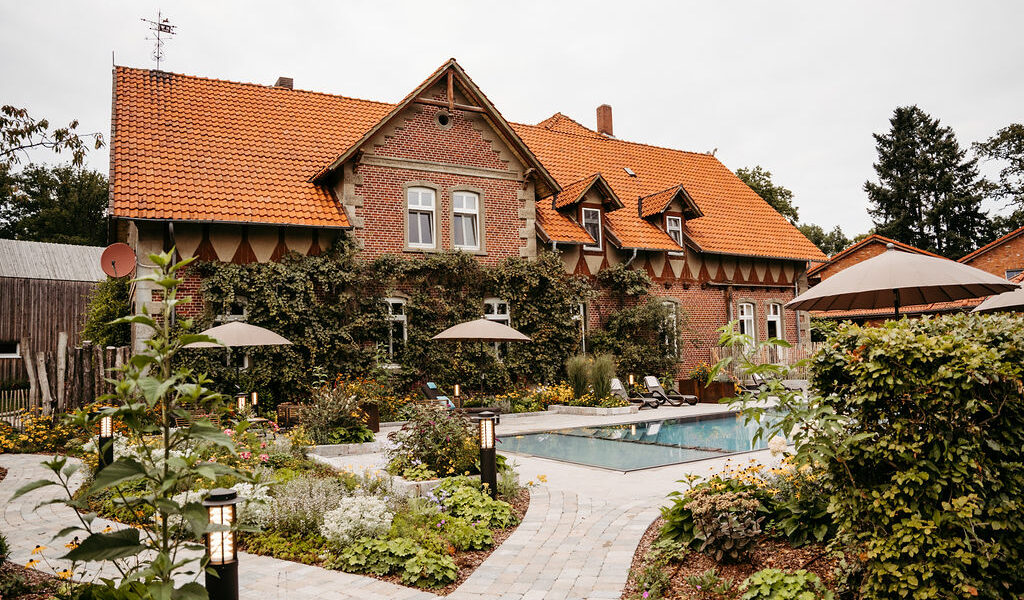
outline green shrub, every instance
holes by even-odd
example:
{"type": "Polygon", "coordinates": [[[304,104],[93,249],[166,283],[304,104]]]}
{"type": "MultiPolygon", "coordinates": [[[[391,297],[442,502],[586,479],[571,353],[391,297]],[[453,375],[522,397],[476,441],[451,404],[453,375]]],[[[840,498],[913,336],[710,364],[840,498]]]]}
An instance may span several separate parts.
{"type": "Polygon", "coordinates": [[[344,487],[338,479],[331,477],[319,477],[305,474],[296,477],[278,486],[271,504],[268,527],[276,531],[299,534],[318,534],[325,514],[338,506],[339,501],[345,494],[344,487]]]}
{"type": "Polygon", "coordinates": [[[791,573],[769,568],[758,571],[743,581],[740,587],[744,591],[741,600],[831,600],[835,597],[821,582],[817,575],[801,569],[791,573]]]}
{"type": "Polygon", "coordinates": [[[9,558],[10,554],[10,549],[8,541],[4,534],[0,533],[0,565],[9,558]]]}
{"type": "Polygon", "coordinates": [[[391,539],[363,538],[348,546],[340,553],[339,557],[328,566],[349,572],[358,573],[368,573],[380,576],[391,574],[404,567],[405,562],[417,554],[422,548],[415,540],[402,537],[397,537],[391,539]]]}
{"type": "Polygon", "coordinates": [[[594,357],[590,371],[590,383],[594,396],[599,399],[604,399],[611,396],[611,379],[615,377],[615,362],[614,357],[608,354],[601,354],[594,357]]]}
{"type": "Polygon", "coordinates": [[[815,469],[808,466],[775,476],[770,482],[774,492],[766,507],[769,513],[769,526],[765,529],[770,529],[773,534],[784,536],[792,546],[798,547],[815,542],[826,542],[835,538],[838,530],[835,522],[828,509],[829,503],[829,491],[825,483],[826,479],[820,468],[815,469]]]}
{"type": "Polygon", "coordinates": [[[695,575],[689,575],[684,578],[686,582],[700,598],[732,598],[731,590],[734,584],[734,580],[730,578],[724,578],[719,575],[716,569],[712,568],[695,575]]]}
{"type": "Polygon", "coordinates": [[[90,340],[98,347],[115,346],[126,346],[130,344],[130,325],[126,323],[110,323],[114,320],[131,314],[131,307],[128,277],[114,278],[108,277],[98,283],[91,294],[81,335],[81,340],[90,340]]]}
{"type": "Polygon", "coordinates": [[[458,571],[455,561],[450,556],[422,549],[403,564],[402,579],[403,583],[423,588],[440,587],[456,580],[458,571]]]}
{"type": "Polygon", "coordinates": [[[463,518],[471,522],[479,522],[495,528],[506,528],[515,525],[517,520],[510,504],[506,502],[492,499],[480,489],[479,482],[465,477],[445,479],[435,488],[434,493],[448,513],[454,516],[463,518]]]}
{"type": "Polygon", "coordinates": [[[701,542],[699,550],[710,553],[718,562],[736,562],[745,557],[747,552],[761,532],[760,523],[764,518],[756,516],[761,504],[748,492],[718,492],[706,487],[692,490],[689,495],[688,509],[693,516],[695,538],[701,542]]]}
{"type": "Polygon", "coordinates": [[[416,407],[408,422],[399,430],[387,435],[393,445],[388,451],[388,471],[394,474],[400,474],[408,468],[420,465],[442,477],[472,472],[476,472],[479,447],[476,428],[464,415],[437,405],[431,404],[416,407]]]}
{"type": "Polygon", "coordinates": [[[263,531],[244,534],[244,547],[247,552],[281,559],[309,564],[318,564],[324,561],[330,560],[333,555],[331,551],[332,547],[324,537],[315,533],[299,533],[275,531],[263,531]]]}
{"type": "Polygon", "coordinates": [[[317,388],[313,391],[311,403],[302,406],[301,419],[305,433],[312,442],[317,445],[330,444],[359,443],[373,441],[374,435],[365,424],[367,417],[359,405],[359,397],[351,392],[347,386],[328,383],[317,388]]]}
{"type": "Polygon", "coordinates": [[[831,509],[840,531],[864,558],[864,581],[860,591],[864,598],[1007,598],[1024,594],[1024,461],[1024,324],[1019,317],[963,314],[932,319],[891,321],[880,327],[841,326],[830,342],[813,360],[814,387],[830,393],[829,404],[848,422],[843,437],[828,443],[834,456],[824,462],[831,493],[831,509]]]}
{"type": "Polygon", "coordinates": [[[583,396],[589,391],[590,377],[590,360],[585,356],[577,355],[569,358],[566,362],[566,372],[568,381],[571,388],[573,397],[578,399],[583,396]]]}
{"type": "Polygon", "coordinates": [[[602,330],[591,332],[588,341],[588,348],[597,354],[606,353],[614,355],[620,372],[647,374],[665,373],[675,369],[682,343],[678,340],[682,331],[686,331],[687,315],[681,312],[677,316],[678,323],[673,327],[667,308],[655,299],[649,298],[645,301],[625,305],[611,313],[602,326],[602,330]],[[673,340],[677,343],[665,343],[673,340]]]}

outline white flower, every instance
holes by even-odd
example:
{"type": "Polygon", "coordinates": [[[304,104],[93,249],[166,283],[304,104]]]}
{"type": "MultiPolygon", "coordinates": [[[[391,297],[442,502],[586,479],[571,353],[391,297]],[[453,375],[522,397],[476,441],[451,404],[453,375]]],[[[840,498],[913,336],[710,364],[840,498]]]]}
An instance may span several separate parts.
{"type": "Polygon", "coordinates": [[[390,527],[393,515],[388,509],[386,502],[382,498],[375,496],[354,496],[341,499],[338,508],[326,513],[321,528],[321,532],[328,540],[343,546],[348,544],[360,537],[383,534],[390,527]]]}
{"type": "Polygon", "coordinates": [[[768,446],[772,456],[777,456],[784,452],[787,445],[786,439],[780,436],[775,436],[769,441],[768,446]]]}

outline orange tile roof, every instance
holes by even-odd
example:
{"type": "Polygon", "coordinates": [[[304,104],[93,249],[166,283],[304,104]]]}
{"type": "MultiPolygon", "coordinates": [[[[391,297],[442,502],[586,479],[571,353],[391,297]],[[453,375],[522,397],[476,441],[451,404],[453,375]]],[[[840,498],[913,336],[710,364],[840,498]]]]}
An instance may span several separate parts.
{"type": "Polygon", "coordinates": [[[896,247],[908,252],[930,256],[938,258],[946,258],[930,252],[895,240],[878,234],[871,234],[858,242],[850,245],[834,255],[824,262],[820,263],[808,270],[807,275],[812,276],[826,267],[844,258],[856,250],[873,243],[892,244],[896,247]]]}
{"type": "Polygon", "coordinates": [[[115,98],[111,164],[113,215],[124,218],[273,223],[334,227],[349,227],[345,212],[328,191],[309,182],[307,178],[349,146],[390,111],[392,105],[311,92],[119,67],[115,69],[115,98]]]}
{"type": "Polygon", "coordinates": [[[553,241],[561,243],[582,244],[592,244],[596,242],[583,228],[567,216],[562,214],[553,208],[550,202],[542,201],[537,204],[537,223],[546,241],[553,241]]]}
{"type": "MultiPolygon", "coordinates": [[[[580,201],[584,195],[594,184],[601,177],[598,172],[577,181],[562,185],[562,191],[555,195],[553,199],[553,203],[556,208],[564,208],[572,205],[580,201]]],[[[549,199],[544,199],[540,202],[547,204],[549,199]]]]}
{"type": "Polygon", "coordinates": [[[681,247],[666,233],[647,221],[638,217],[636,213],[627,208],[605,213],[605,223],[615,244],[624,249],[683,251],[681,247]]]}
{"type": "Polygon", "coordinates": [[[640,207],[640,215],[644,218],[649,218],[665,211],[669,206],[675,197],[681,196],[684,206],[684,210],[689,210],[691,218],[698,218],[703,216],[699,208],[692,200],[682,185],[675,185],[667,189],[643,197],[639,199],[640,207]]]}
{"type": "Polygon", "coordinates": [[[975,258],[1016,237],[1024,232],[1024,227],[1021,227],[981,247],[959,259],[958,262],[965,263],[969,263],[975,258]]]}
{"type": "Polygon", "coordinates": [[[815,260],[825,260],[825,255],[783,217],[755,193],[713,156],[658,147],[611,138],[592,132],[568,132],[574,129],[567,118],[556,115],[538,125],[513,124],[516,131],[561,185],[578,180],[591,173],[600,172],[626,207],[608,214],[614,226],[623,232],[658,230],[640,218],[637,203],[639,198],[680,184],[684,186],[705,216],[687,221],[690,238],[705,252],[815,260]],[[633,178],[623,170],[629,168],[637,174],[633,178]]]}

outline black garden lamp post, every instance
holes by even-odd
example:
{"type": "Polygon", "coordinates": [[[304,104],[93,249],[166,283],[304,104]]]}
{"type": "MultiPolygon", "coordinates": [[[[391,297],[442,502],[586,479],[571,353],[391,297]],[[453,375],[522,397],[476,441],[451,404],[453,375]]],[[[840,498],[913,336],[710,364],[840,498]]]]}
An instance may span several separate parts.
{"type": "Polygon", "coordinates": [[[457,408],[461,408],[460,395],[461,389],[459,384],[454,384],[454,403],[457,408]]]}
{"type": "Polygon", "coordinates": [[[206,534],[206,549],[209,560],[206,576],[206,587],[210,600],[238,600],[238,576],[237,547],[235,541],[236,532],[231,529],[236,520],[236,507],[238,500],[236,491],[231,489],[218,488],[211,490],[203,505],[208,511],[210,525],[224,526],[224,530],[212,531],[206,534]]]}
{"type": "Polygon", "coordinates": [[[479,428],[480,454],[480,473],[481,483],[488,487],[488,491],[493,500],[497,497],[496,451],[495,446],[495,433],[494,429],[495,421],[495,413],[488,411],[484,411],[479,414],[478,424],[479,428]]]}
{"type": "Polygon", "coordinates": [[[100,428],[98,440],[98,451],[99,465],[97,470],[101,470],[105,467],[113,463],[113,432],[112,417],[108,415],[100,417],[100,428]]]}

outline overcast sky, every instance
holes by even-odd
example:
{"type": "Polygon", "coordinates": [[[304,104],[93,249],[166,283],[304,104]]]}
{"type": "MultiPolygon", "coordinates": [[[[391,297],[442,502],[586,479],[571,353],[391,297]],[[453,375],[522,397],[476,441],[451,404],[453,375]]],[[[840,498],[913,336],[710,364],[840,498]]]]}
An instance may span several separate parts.
{"type": "MultiPolygon", "coordinates": [[[[885,131],[895,106],[914,103],[955,130],[963,146],[987,138],[1003,125],[1024,120],[1024,3],[1015,1],[829,2],[738,1],[730,2],[446,2],[116,1],[0,1],[0,104],[14,104],[57,123],[79,118],[82,130],[109,133],[112,53],[118,65],[152,67],[152,43],[140,17],[154,18],[159,7],[179,31],[166,45],[165,70],[269,85],[280,75],[294,77],[296,88],[397,102],[446,59],[454,55],[509,121],[534,123],[560,111],[593,128],[597,104],[613,105],[615,134],[623,139],[701,152],[713,150],[730,169],[761,164],[794,193],[802,221],[842,227],[849,236],[870,228],[863,182],[873,176],[874,132],[885,131]]],[[[90,156],[90,166],[107,172],[106,149],[90,156]]]]}

